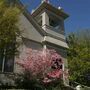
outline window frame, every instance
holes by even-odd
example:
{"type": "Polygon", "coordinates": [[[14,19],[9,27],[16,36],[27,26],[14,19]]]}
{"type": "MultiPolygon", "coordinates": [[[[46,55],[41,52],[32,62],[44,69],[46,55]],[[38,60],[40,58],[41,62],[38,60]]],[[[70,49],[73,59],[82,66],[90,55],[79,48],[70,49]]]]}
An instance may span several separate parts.
{"type": "MultiPolygon", "coordinates": [[[[12,54],[6,54],[6,52],[10,49],[4,48],[2,53],[0,54],[4,56],[0,56],[2,57],[1,60],[1,66],[2,64],[0,71],[0,73],[13,73],[14,72],[14,64],[15,54],[14,53],[12,54]],[[5,68],[5,64],[7,67],[6,63],[7,65],[8,60],[12,61],[10,60],[11,59],[13,60],[12,63],[13,64],[11,70],[9,71],[8,72],[9,69],[6,70],[5,68]],[[9,57],[12,56],[10,57],[12,58],[8,59],[7,60],[7,55],[9,55],[9,57]],[[12,68],[13,68],[13,69],[12,69],[12,68]]],[[[11,47],[11,46],[10,45],[10,47],[11,47]]],[[[14,50],[14,47],[13,48],[14,50]]]]}

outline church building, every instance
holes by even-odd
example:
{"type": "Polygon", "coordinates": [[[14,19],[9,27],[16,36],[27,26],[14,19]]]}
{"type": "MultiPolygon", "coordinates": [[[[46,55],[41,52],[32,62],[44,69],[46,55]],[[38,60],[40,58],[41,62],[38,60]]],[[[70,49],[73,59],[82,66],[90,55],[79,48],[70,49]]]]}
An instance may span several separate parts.
{"type": "MultiPolygon", "coordinates": [[[[68,68],[67,57],[67,52],[68,46],[66,42],[65,35],[65,33],[64,20],[68,18],[69,17],[68,14],[64,12],[64,10],[60,7],[57,8],[52,5],[48,0],[42,0],[41,4],[34,10],[33,9],[31,14],[26,8],[25,11],[21,13],[19,17],[19,21],[18,26],[19,24],[19,29],[22,30],[22,38],[20,40],[23,42],[19,49],[20,53],[20,55],[19,57],[25,56],[24,55],[25,48],[31,48],[37,50],[44,49],[42,48],[54,49],[61,55],[64,61],[64,63],[62,67],[63,71],[64,70],[68,68]]],[[[13,73],[17,73],[19,70],[19,69],[15,62],[16,58],[15,56],[14,61],[14,65],[12,65],[13,70],[10,71],[6,73],[7,75],[3,74],[0,75],[0,80],[2,80],[2,81],[7,83],[10,82],[8,83],[13,83],[13,81],[6,77],[9,74],[11,74],[11,77],[13,73]]],[[[21,8],[25,6],[20,2],[17,3],[20,9],[21,8]]],[[[68,83],[68,80],[65,79],[63,74],[63,77],[64,83],[68,83]]]]}

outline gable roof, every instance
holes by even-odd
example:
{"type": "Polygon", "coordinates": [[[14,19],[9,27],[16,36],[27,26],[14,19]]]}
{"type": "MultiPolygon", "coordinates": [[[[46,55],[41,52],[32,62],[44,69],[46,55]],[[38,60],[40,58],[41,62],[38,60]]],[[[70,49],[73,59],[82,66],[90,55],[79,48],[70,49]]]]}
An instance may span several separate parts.
{"type": "Polygon", "coordinates": [[[40,27],[36,21],[31,15],[29,11],[25,8],[24,7],[26,7],[19,1],[16,2],[16,3],[18,7],[18,8],[22,10],[24,8],[24,9],[22,12],[24,15],[32,24],[38,31],[41,35],[45,36],[46,34],[46,32],[40,27]]]}

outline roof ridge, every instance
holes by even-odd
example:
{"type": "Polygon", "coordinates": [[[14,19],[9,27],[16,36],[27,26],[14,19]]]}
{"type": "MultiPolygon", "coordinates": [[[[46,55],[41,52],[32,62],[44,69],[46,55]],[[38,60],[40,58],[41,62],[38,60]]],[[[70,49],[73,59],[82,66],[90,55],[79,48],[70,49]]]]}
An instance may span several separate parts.
{"type": "Polygon", "coordinates": [[[36,23],[36,20],[32,17],[30,12],[25,8],[24,7],[24,6],[21,1],[17,1],[17,3],[16,3],[20,9],[24,8],[25,10],[24,9],[23,13],[30,22],[34,25],[36,29],[38,28],[39,33],[42,35],[46,35],[46,32],[40,27],[38,23],[36,23]]]}

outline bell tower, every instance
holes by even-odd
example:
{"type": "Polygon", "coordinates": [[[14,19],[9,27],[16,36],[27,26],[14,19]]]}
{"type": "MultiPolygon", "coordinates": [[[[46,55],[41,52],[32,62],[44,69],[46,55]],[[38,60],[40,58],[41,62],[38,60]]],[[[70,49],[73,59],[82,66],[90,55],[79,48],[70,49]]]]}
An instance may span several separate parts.
{"type": "Polygon", "coordinates": [[[64,27],[64,20],[68,17],[68,13],[67,15],[61,7],[59,7],[57,8],[53,6],[49,3],[49,0],[42,0],[42,2],[40,6],[32,13],[32,16],[36,19],[38,23],[43,29],[47,31],[47,30],[51,30],[57,33],[63,34],[63,36],[65,32],[64,27]]]}

